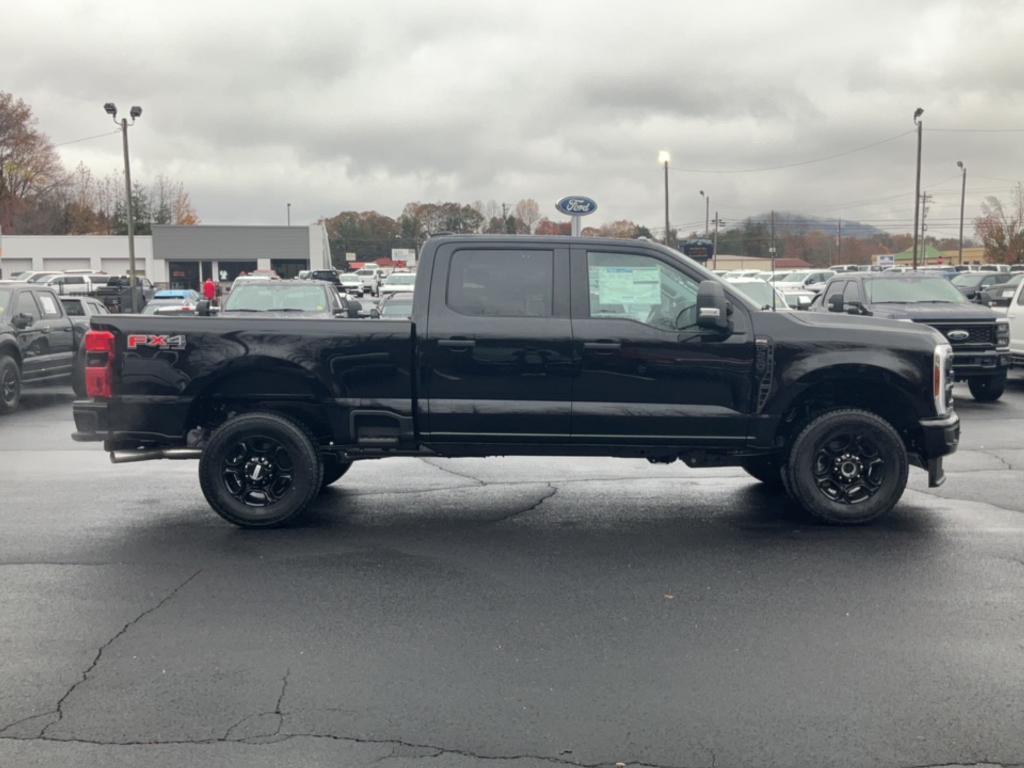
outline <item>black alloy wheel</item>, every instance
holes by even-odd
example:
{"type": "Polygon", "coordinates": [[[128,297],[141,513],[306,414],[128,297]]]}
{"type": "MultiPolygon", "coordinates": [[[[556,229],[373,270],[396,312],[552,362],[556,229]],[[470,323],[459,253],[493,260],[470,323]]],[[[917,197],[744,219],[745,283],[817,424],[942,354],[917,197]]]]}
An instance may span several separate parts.
{"type": "Polygon", "coordinates": [[[201,488],[212,508],[226,520],[241,527],[262,528],[281,525],[299,516],[308,506],[320,490],[323,476],[323,466],[313,436],[305,425],[275,413],[257,412],[236,416],[222,424],[212,435],[200,458],[199,469],[201,488]]]}
{"type": "Polygon", "coordinates": [[[873,412],[853,408],[827,411],[806,423],[789,446],[788,460],[783,469],[785,483],[790,494],[806,511],[823,521],[834,524],[860,524],[869,522],[890,511],[898,501],[906,486],[909,463],[906,448],[900,435],[888,421],[873,412]]]}
{"type": "Polygon", "coordinates": [[[21,375],[17,362],[9,356],[3,355],[0,359],[0,413],[9,413],[17,410],[21,397],[21,375]]]}

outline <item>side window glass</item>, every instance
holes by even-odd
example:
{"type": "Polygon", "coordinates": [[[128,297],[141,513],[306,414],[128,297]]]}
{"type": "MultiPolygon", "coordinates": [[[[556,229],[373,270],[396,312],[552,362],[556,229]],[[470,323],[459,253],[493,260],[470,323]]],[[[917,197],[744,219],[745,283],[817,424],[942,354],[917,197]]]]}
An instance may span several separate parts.
{"type": "Polygon", "coordinates": [[[23,291],[18,296],[15,308],[15,313],[29,315],[36,321],[41,319],[40,311],[32,294],[30,291],[23,291]]]}
{"type": "Polygon", "coordinates": [[[44,318],[58,318],[64,315],[56,298],[50,294],[46,293],[40,293],[37,297],[42,309],[44,318]]]}
{"type": "Polygon", "coordinates": [[[696,326],[696,300],[699,283],[651,256],[602,252],[588,252],[587,257],[590,305],[588,314],[592,318],[607,318],[628,319],[667,330],[674,330],[696,326]]]}
{"type": "Polygon", "coordinates": [[[848,281],[843,294],[844,299],[844,303],[857,302],[861,302],[861,295],[859,285],[853,281],[848,281]]]}
{"type": "Polygon", "coordinates": [[[458,250],[453,254],[449,270],[446,301],[449,308],[463,315],[502,317],[551,317],[553,312],[554,255],[552,251],[525,250],[458,250]]]}
{"type": "Polygon", "coordinates": [[[76,300],[72,302],[62,302],[63,305],[68,315],[72,317],[83,316],[86,314],[82,304],[76,300]]]}
{"type": "Polygon", "coordinates": [[[846,283],[843,281],[835,281],[828,286],[823,300],[827,307],[827,303],[830,298],[835,295],[839,295],[843,293],[843,287],[846,283]]]}

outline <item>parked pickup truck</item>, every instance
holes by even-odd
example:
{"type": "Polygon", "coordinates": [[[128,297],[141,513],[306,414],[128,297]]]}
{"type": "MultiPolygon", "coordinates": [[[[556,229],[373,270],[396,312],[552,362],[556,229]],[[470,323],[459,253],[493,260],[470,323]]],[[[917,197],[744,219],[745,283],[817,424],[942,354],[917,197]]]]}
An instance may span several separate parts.
{"type": "Polygon", "coordinates": [[[447,236],[430,239],[422,250],[410,320],[104,316],[93,318],[86,338],[88,399],[74,402],[75,441],[102,441],[114,462],[169,458],[198,458],[200,485],[211,506],[230,523],[253,527],[275,526],[295,517],[356,461],[394,456],[597,455],[683,461],[692,466],[739,466],[769,486],[783,488],[810,513],[829,523],[865,523],[892,509],[905,488],[909,464],[927,469],[931,487],[943,482],[942,457],[956,449],[960,432],[950,381],[951,346],[930,327],[851,316],[762,310],[745,296],[678,252],[645,240],[509,236],[447,236]]]}

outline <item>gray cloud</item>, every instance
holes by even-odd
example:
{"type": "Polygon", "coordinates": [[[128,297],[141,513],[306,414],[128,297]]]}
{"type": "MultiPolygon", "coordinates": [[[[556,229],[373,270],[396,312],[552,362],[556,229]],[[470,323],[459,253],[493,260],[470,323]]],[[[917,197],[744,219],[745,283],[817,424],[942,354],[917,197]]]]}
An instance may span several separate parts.
{"type": "MultiPolygon", "coordinates": [[[[407,200],[537,198],[545,209],[565,192],[588,192],[599,199],[601,220],[628,217],[656,226],[662,217],[658,149],[671,150],[675,168],[727,169],[771,166],[836,153],[910,129],[913,107],[924,106],[929,127],[1024,127],[1017,43],[1024,31],[1024,9],[1015,3],[932,2],[823,4],[809,0],[696,2],[472,3],[459,0],[273,3],[37,0],[4,13],[4,84],[35,107],[42,127],[58,142],[98,133],[108,125],[99,105],[110,99],[146,110],[130,137],[139,174],[168,173],[185,182],[205,222],[275,222],[292,201],[294,221],[372,207],[394,216],[407,200]]],[[[909,136],[866,151],[819,164],[749,175],[672,173],[673,220],[684,225],[704,220],[698,189],[705,188],[728,219],[775,208],[858,217],[906,231],[912,214],[913,138],[909,136]]],[[[957,190],[955,161],[962,158],[972,171],[969,208],[1010,183],[981,177],[1024,177],[1024,134],[927,133],[923,176],[936,192],[934,233],[947,228],[957,190]]],[[[62,147],[68,165],[83,161],[101,173],[119,167],[119,142],[116,136],[62,147]]]]}

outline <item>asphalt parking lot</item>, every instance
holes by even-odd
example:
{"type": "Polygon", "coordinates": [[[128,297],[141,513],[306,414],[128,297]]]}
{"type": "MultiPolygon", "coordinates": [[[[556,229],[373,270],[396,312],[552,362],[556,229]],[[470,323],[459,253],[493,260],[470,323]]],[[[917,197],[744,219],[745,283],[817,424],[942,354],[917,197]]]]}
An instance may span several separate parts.
{"type": "Polygon", "coordinates": [[[698,470],[614,459],[396,459],[358,464],[338,486],[324,493],[305,526],[262,532],[236,530],[209,511],[199,489],[194,461],[111,465],[98,447],[71,443],[70,395],[59,389],[26,394],[23,411],[0,420],[0,766],[313,766],[615,766],[910,766],[1024,763],[1024,378],[1017,374],[1001,402],[982,406],[956,387],[963,428],[961,451],[947,461],[947,485],[930,491],[919,469],[896,512],[871,528],[837,529],[814,524],[738,470],[698,470]]]}

